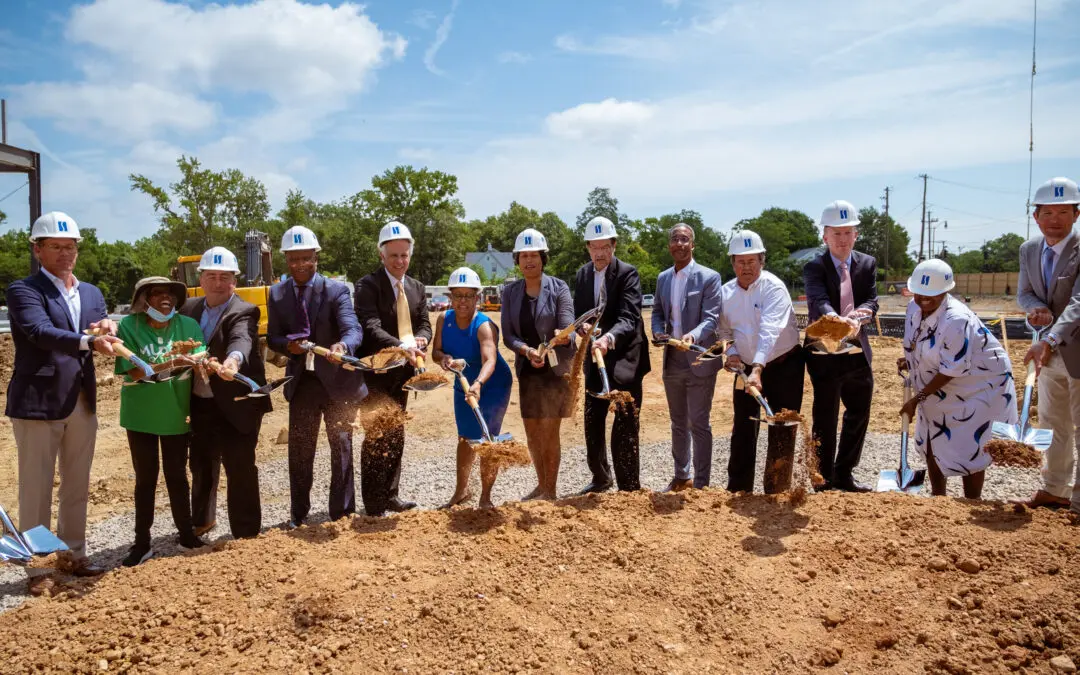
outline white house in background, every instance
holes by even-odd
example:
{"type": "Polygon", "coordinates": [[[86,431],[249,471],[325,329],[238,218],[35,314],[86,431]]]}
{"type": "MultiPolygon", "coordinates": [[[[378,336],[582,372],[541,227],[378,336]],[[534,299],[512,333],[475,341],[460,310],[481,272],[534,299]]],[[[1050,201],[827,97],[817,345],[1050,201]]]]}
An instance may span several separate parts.
{"type": "Polygon", "coordinates": [[[513,275],[516,271],[513,260],[513,253],[495,251],[489,242],[487,251],[467,253],[465,257],[466,265],[477,265],[481,268],[488,279],[502,279],[513,275]]]}

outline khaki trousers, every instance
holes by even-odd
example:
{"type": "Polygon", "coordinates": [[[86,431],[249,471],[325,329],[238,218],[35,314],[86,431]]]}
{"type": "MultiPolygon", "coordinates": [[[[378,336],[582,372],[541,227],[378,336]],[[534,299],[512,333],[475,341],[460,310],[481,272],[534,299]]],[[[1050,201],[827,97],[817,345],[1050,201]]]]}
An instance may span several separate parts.
{"type": "Polygon", "coordinates": [[[1076,475],[1076,448],[1080,440],[1080,390],[1080,380],[1070,376],[1060,355],[1054,354],[1046,366],[1041,369],[1038,382],[1039,402],[1038,406],[1039,426],[1053,430],[1053,440],[1046,454],[1042,474],[1044,489],[1055,496],[1063,498],[1071,498],[1073,508],[1080,510],[1080,475],[1076,475]]]}
{"type": "Polygon", "coordinates": [[[96,415],[91,412],[84,393],[80,395],[78,402],[70,415],[64,419],[51,421],[11,419],[18,452],[19,482],[19,526],[22,532],[40,524],[51,529],[51,508],[54,472],[59,458],[60,482],[58,496],[58,512],[56,533],[71,550],[72,560],[79,560],[86,557],[86,523],[89,482],[98,425],[96,415]]]}

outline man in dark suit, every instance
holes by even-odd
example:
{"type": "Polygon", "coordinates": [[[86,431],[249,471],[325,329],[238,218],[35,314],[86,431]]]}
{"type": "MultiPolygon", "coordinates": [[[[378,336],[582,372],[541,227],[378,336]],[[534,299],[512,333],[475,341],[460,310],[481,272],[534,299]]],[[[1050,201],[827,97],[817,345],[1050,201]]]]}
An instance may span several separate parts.
{"type": "MultiPolygon", "coordinates": [[[[7,392],[6,414],[11,420],[18,453],[19,500],[19,527],[24,531],[40,525],[50,528],[54,473],[59,459],[60,474],[57,534],[71,550],[74,574],[94,577],[105,570],[90,564],[86,555],[85,539],[89,481],[97,431],[96,404],[96,380],[93,351],[113,357],[112,344],[118,342],[115,323],[108,319],[104,295],[94,286],[77,280],[73,272],[78,255],[79,229],[74,219],[61,212],[50,212],[38,218],[32,226],[30,239],[41,268],[39,273],[11,283],[7,289],[7,302],[15,351],[14,368],[7,392]],[[102,329],[110,334],[94,337],[83,334],[86,329],[102,329]]],[[[30,593],[41,594],[52,582],[41,570],[32,570],[30,581],[30,593]]]]}
{"type": "MultiPolygon", "coordinates": [[[[640,280],[637,269],[615,257],[616,233],[613,223],[608,218],[598,217],[587,223],[585,237],[591,260],[577,271],[574,303],[576,315],[580,315],[604,302],[604,310],[596,325],[600,332],[595,344],[602,353],[612,389],[628,392],[639,410],[642,403],[642,382],[651,367],[641,311],[642,296],[640,280]]],[[[584,419],[588,465],[592,473],[592,480],[580,493],[603,492],[612,487],[612,468],[607,459],[606,427],[610,401],[586,395],[584,403],[584,419]]],[[[611,454],[615,480],[619,490],[632,491],[640,488],[639,476],[638,415],[632,414],[616,414],[612,430],[611,454]]],[[[587,358],[584,365],[586,390],[597,392],[603,388],[598,366],[587,358]]]]}
{"type": "MultiPolygon", "coordinates": [[[[382,227],[378,244],[383,267],[359,280],[355,296],[356,313],[364,330],[364,340],[359,353],[366,357],[388,347],[401,347],[407,350],[415,366],[417,357],[422,358],[432,336],[426,303],[425,285],[407,274],[413,248],[413,238],[405,224],[394,221],[382,227]]],[[[377,441],[365,436],[361,458],[361,490],[366,512],[370,515],[381,515],[387,511],[399,512],[414,508],[416,503],[399,497],[400,468],[405,444],[405,430],[402,426],[383,434],[377,441]]],[[[383,394],[403,409],[407,406],[408,393],[401,388],[413,374],[412,369],[403,367],[368,376],[371,391],[383,394]]]]}
{"type": "Polygon", "coordinates": [[[220,376],[197,377],[193,386],[190,412],[191,424],[190,465],[192,477],[192,514],[197,537],[207,533],[216,526],[216,508],[220,466],[224,463],[228,482],[227,498],[230,529],[234,538],[254,537],[261,529],[261,509],[256,452],[263,415],[271,410],[270,397],[242,398],[250,389],[232,378],[237,372],[262,385],[265,381],[265,371],[258,339],[259,309],[235,295],[236,276],[240,272],[235,255],[225,247],[213,247],[204,254],[198,268],[203,297],[189,298],[179,311],[199,322],[209,356],[221,363],[220,376]]]}
{"type": "Polygon", "coordinates": [[[317,274],[319,244],[313,232],[303,226],[294,226],[284,233],[282,245],[290,278],[272,287],[268,301],[268,344],[270,348],[289,357],[285,374],[292,377],[283,390],[289,405],[289,424],[288,443],[292,527],[302,525],[309,512],[314,459],[320,422],[324,420],[330,448],[331,478],[328,512],[332,521],[355,513],[352,426],[360,403],[368,392],[361,372],[342,369],[327,359],[317,358],[300,347],[305,340],[330,349],[332,354],[354,354],[362,341],[363,332],[356,319],[347,286],[317,274]]]}
{"type": "MultiPolygon", "coordinates": [[[[871,488],[856,481],[852,473],[860,458],[868,425],[873,391],[872,352],[866,332],[860,332],[861,354],[808,355],[808,369],[814,390],[813,417],[813,432],[820,442],[818,449],[821,475],[827,480],[825,488],[853,492],[867,492],[871,488]],[[837,423],[841,401],[845,408],[838,450],[837,445],[837,423]]],[[[849,202],[838,200],[825,207],[821,221],[827,251],[804,266],[803,272],[810,322],[827,315],[839,316],[856,328],[861,327],[861,322],[874,316],[878,309],[876,285],[876,262],[873,257],[853,250],[859,222],[856,208],[849,202]]]]}

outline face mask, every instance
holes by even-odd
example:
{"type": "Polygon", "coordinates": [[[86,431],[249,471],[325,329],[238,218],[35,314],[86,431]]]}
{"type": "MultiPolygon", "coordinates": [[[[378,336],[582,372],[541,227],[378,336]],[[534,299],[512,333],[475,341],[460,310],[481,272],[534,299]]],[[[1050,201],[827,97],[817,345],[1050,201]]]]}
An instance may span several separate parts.
{"type": "Polygon", "coordinates": [[[164,314],[152,307],[148,307],[146,311],[147,315],[153,320],[160,323],[168,322],[177,313],[174,307],[168,314],[164,314]]]}

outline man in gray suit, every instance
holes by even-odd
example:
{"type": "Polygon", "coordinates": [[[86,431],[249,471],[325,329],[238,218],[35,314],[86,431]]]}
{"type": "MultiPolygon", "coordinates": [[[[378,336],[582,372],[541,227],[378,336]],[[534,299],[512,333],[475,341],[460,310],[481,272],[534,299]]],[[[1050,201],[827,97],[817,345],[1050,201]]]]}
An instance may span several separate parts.
{"type": "Polygon", "coordinates": [[[1021,245],[1017,303],[1027,312],[1030,324],[1043,329],[1041,340],[1030,348],[1025,357],[1025,363],[1034,359],[1038,373],[1039,419],[1053,430],[1053,440],[1047,451],[1043,472],[1043,486],[1026,504],[1031,507],[1070,508],[1080,514],[1080,474],[1074,475],[1077,465],[1074,449],[1080,440],[1074,431],[1080,424],[1080,348],[1080,240],[1073,228],[1080,210],[1080,196],[1076,183],[1066,178],[1055,178],[1037,188],[1034,215],[1042,233],[1021,245]]]}
{"type": "MultiPolygon", "coordinates": [[[[702,488],[709,485],[712,459],[712,435],[710,417],[717,374],[722,364],[722,359],[695,363],[697,353],[677,350],[670,346],[665,349],[662,375],[671,419],[674,476],[666,491],[680,491],[691,487],[702,488]],[[693,442],[693,478],[691,478],[691,437],[693,442]]],[[[680,222],[669,230],[669,250],[675,265],[663,271],[658,278],[651,323],[654,339],[676,338],[696,344],[711,343],[714,339],[721,307],[721,278],[717,272],[695,262],[693,258],[695,232],[690,226],[680,222]]]]}

